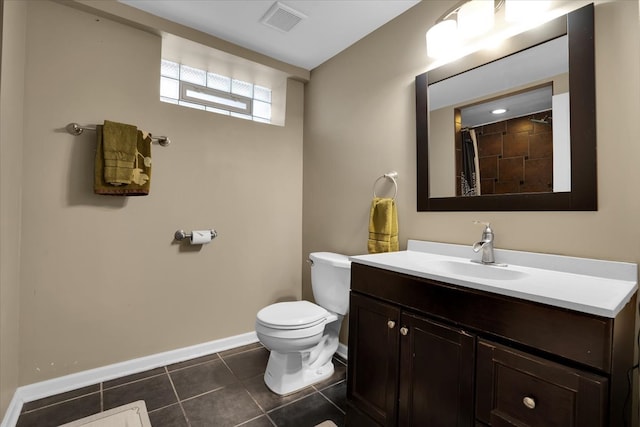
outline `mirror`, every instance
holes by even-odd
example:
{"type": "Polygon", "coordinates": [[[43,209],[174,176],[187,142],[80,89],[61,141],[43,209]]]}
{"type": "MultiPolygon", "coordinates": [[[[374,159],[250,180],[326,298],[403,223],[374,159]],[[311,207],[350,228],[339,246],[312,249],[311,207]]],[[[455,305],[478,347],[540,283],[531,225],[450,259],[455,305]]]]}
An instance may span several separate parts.
{"type": "Polygon", "coordinates": [[[418,211],[486,211],[597,210],[595,102],[594,11],[591,4],[505,41],[499,51],[478,52],[416,77],[417,173],[418,211]],[[475,109],[485,110],[510,101],[510,118],[472,118],[475,109]],[[473,141],[470,157],[475,155],[476,169],[468,159],[461,159],[463,148],[473,141]],[[479,179],[472,192],[462,183],[477,170],[479,179]],[[523,145],[512,142],[524,135],[529,141],[523,145]],[[522,133],[512,135],[510,129],[516,128],[522,133]],[[474,129],[474,137],[470,138],[470,129],[474,129]]]}

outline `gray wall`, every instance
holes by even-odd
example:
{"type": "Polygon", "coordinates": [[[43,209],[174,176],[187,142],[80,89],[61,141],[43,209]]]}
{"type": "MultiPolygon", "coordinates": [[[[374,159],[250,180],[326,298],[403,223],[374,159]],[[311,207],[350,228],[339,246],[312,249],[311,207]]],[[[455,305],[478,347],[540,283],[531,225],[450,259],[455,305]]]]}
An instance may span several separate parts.
{"type": "MultiPolygon", "coordinates": [[[[495,245],[499,248],[635,262],[640,262],[640,199],[635,188],[640,179],[640,146],[637,142],[637,118],[640,114],[640,55],[637,1],[596,2],[596,77],[599,208],[597,212],[416,212],[415,101],[414,77],[426,70],[429,63],[425,51],[425,32],[454,1],[424,1],[314,70],[305,89],[303,251],[328,250],[352,255],[366,253],[368,215],[374,181],[384,173],[395,169],[399,174],[397,199],[401,250],[408,238],[470,245],[480,237],[482,230],[473,220],[490,221],[496,234],[495,245]]],[[[304,269],[303,297],[312,297],[308,269],[304,269]]],[[[385,189],[381,184],[377,188],[380,195],[385,189]]],[[[342,341],[347,340],[344,327],[342,341]]]]}
{"type": "Polygon", "coordinates": [[[638,1],[597,1],[596,12],[599,208],[598,212],[555,212],[417,213],[415,198],[415,121],[413,78],[427,68],[424,44],[424,32],[455,0],[423,2],[313,71],[308,85],[288,81],[286,127],[272,127],[165,104],[158,102],[160,37],[53,2],[4,2],[0,160],[1,251],[0,256],[0,411],[4,411],[16,386],[150,354],[251,331],[257,309],[280,298],[311,297],[309,270],[302,262],[309,252],[323,250],[357,255],[366,251],[368,210],[374,181],[383,173],[394,169],[400,173],[398,198],[401,247],[410,238],[466,244],[476,241],[481,231],[471,220],[491,220],[496,232],[496,247],[636,262],[640,262],[640,200],[632,190],[640,178],[640,146],[633,143],[640,108],[640,77],[638,1]],[[151,196],[121,200],[95,196],[90,192],[94,143],[92,135],[73,137],[59,130],[69,122],[98,123],[105,119],[135,123],[157,134],[167,134],[175,142],[168,149],[155,146],[151,196]],[[174,230],[216,227],[221,237],[200,251],[182,251],[171,241],[174,230]],[[23,92],[22,72],[26,55],[23,92]]]}
{"type": "Polygon", "coordinates": [[[20,245],[22,173],[23,101],[25,46],[26,3],[2,1],[2,56],[0,78],[0,162],[0,414],[4,413],[18,384],[19,340],[20,245]]]}
{"type": "MultiPolygon", "coordinates": [[[[13,356],[3,366],[3,390],[68,374],[130,359],[253,331],[256,311],[281,298],[301,298],[302,145],[303,84],[292,79],[286,84],[287,109],[285,126],[271,126],[159,102],[159,68],[161,56],[161,37],[51,1],[26,2],[26,59],[24,95],[15,94],[17,112],[24,100],[24,128],[16,117],[14,136],[2,133],[3,163],[3,177],[11,172],[12,184],[2,182],[2,198],[11,201],[10,229],[21,231],[19,247],[11,235],[9,253],[3,256],[3,285],[12,294],[5,304],[19,310],[19,347],[14,316],[1,333],[2,348],[13,356]],[[106,119],[135,124],[156,134],[169,136],[173,142],[169,148],[153,145],[153,173],[149,197],[122,198],[93,195],[92,184],[95,134],[88,132],[75,138],[62,130],[67,123],[96,124],[106,119]],[[216,227],[220,237],[200,250],[186,250],[172,241],[176,229],[198,229],[216,227]],[[19,304],[16,295],[17,272],[4,280],[4,265],[17,260],[20,247],[19,304]]],[[[4,28],[4,37],[12,37],[20,31],[4,28]]],[[[4,210],[2,245],[5,241],[4,210]]]]}

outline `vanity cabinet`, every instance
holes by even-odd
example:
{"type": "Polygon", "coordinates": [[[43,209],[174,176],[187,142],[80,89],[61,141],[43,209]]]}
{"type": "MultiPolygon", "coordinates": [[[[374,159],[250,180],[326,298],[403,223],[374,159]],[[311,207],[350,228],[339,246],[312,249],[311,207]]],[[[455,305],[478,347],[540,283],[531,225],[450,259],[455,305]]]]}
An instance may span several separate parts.
{"type": "MultiPolygon", "coordinates": [[[[469,426],[473,418],[473,378],[475,337],[460,329],[436,322],[427,318],[404,312],[399,307],[362,295],[352,294],[350,310],[353,325],[350,329],[350,347],[355,350],[349,354],[349,394],[357,407],[379,425],[388,426],[400,425],[415,426],[469,426]]],[[[363,425],[363,421],[348,420],[350,425],[363,425]]]]}
{"type": "Polygon", "coordinates": [[[415,426],[438,427],[463,426],[530,426],[534,427],[567,426],[585,427],[630,425],[630,408],[625,403],[629,391],[626,374],[633,364],[633,343],[635,296],[614,319],[551,306],[418,277],[352,262],[347,389],[347,426],[415,426]]]}

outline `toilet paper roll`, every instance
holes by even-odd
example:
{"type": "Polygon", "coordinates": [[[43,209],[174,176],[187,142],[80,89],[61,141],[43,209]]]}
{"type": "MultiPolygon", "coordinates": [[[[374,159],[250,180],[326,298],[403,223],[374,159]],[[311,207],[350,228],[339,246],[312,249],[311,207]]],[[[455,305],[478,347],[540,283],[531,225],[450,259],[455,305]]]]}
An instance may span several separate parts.
{"type": "Polygon", "coordinates": [[[190,242],[192,245],[203,244],[207,244],[211,242],[213,236],[210,230],[193,230],[192,233],[191,237],[190,242]]]}

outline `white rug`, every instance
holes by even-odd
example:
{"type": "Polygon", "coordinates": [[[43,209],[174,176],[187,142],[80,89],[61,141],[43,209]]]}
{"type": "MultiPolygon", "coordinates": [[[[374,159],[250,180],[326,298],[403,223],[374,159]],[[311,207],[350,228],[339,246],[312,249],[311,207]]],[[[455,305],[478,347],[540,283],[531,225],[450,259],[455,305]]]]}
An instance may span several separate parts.
{"type": "Polygon", "coordinates": [[[152,427],[147,412],[145,401],[141,400],[115,408],[69,423],[63,425],[58,427],[152,427]]]}
{"type": "Polygon", "coordinates": [[[329,420],[327,420],[315,426],[316,427],[337,427],[335,423],[329,420]]]}

